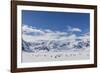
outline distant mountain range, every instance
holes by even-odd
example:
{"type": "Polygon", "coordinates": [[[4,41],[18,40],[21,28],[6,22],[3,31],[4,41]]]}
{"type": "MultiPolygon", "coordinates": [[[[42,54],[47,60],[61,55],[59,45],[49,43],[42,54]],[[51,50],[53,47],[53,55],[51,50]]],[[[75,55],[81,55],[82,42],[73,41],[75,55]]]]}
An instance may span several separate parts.
{"type": "Polygon", "coordinates": [[[90,47],[90,40],[88,39],[82,40],[84,39],[77,39],[73,40],[38,40],[31,42],[27,42],[29,41],[22,40],[22,50],[28,52],[56,52],[63,51],[64,52],[72,50],[78,50],[76,51],[84,50],[90,47]]]}

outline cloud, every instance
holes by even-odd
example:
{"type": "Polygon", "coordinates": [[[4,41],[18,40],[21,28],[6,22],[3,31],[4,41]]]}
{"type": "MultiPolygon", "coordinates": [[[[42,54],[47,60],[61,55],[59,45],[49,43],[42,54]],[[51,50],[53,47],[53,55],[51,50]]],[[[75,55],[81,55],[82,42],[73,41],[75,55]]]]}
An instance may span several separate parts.
{"type": "Polygon", "coordinates": [[[45,29],[47,30],[43,30],[47,33],[52,33],[54,32],[48,29],[45,29]]]}
{"type": "Polygon", "coordinates": [[[91,33],[87,32],[78,37],[79,39],[83,39],[84,41],[89,40],[90,40],[90,34],[91,33]]]}
{"type": "Polygon", "coordinates": [[[63,37],[67,36],[68,33],[66,32],[57,31],[53,31],[49,29],[38,29],[34,27],[26,25],[25,24],[22,28],[23,32],[23,39],[31,41],[36,40],[58,40],[59,39],[60,41],[61,37],[65,38],[63,37]],[[32,34],[29,34],[30,33],[32,34]],[[35,35],[32,35],[33,34],[35,35]],[[38,36],[38,34],[39,34],[39,35],[38,36]]]}
{"type": "Polygon", "coordinates": [[[71,32],[81,32],[83,31],[79,28],[68,26],[68,31],[71,32]]]}
{"type": "Polygon", "coordinates": [[[34,27],[25,25],[22,27],[23,32],[23,36],[22,34],[23,39],[30,42],[30,41],[33,42],[31,41],[42,40],[60,40],[67,41],[65,40],[69,41],[73,41],[72,42],[76,40],[74,39],[89,39],[89,35],[85,35],[87,34],[89,33],[86,33],[80,36],[78,36],[74,33],[71,32],[77,32],[75,31],[80,32],[82,31],[78,28],[75,28],[69,27],[68,32],[54,31],[53,31],[49,29],[38,29],[34,27]],[[35,35],[29,34],[26,33],[35,33],[35,35]],[[39,35],[36,34],[39,33],[39,35]],[[70,31],[70,32],[69,33],[69,31],[70,31]],[[70,33],[71,33],[71,34],[70,35],[70,33]]]}
{"type": "Polygon", "coordinates": [[[24,25],[22,28],[24,34],[25,33],[35,33],[44,34],[46,33],[41,30],[37,29],[34,27],[34,28],[31,26],[24,25]]]}
{"type": "Polygon", "coordinates": [[[75,31],[80,32],[82,31],[78,28],[73,28],[72,31],[75,31]]]}
{"type": "Polygon", "coordinates": [[[65,32],[57,31],[53,31],[49,29],[38,29],[38,28],[26,25],[23,25],[22,30],[23,34],[28,33],[40,33],[42,35],[50,35],[48,36],[52,35],[56,35],[54,36],[59,35],[67,35],[69,33],[65,32]]]}

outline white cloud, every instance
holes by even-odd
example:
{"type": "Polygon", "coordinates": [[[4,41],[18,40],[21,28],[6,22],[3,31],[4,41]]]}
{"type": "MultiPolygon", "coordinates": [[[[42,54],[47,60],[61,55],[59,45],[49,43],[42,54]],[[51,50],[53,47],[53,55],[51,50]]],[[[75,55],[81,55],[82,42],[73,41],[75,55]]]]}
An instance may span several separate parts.
{"type": "Polygon", "coordinates": [[[68,26],[68,31],[73,32],[80,32],[83,31],[79,28],[68,26]]]}
{"type": "Polygon", "coordinates": [[[64,36],[67,36],[67,32],[53,31],[49,29],[38,29],[31,26],[25,25],[22,27],[23,33],[23,39],[27,40],[28,41],[41,40],[58,40],[59,38],[59,40],[63,37],[64,39],[64,36]],[[40,33],[40,35],[34,34],[36,35],[30,35],[32,34],[28,35],[30,34],[27,35],[27,33],[40,33]]]}
{"type": "Polygon", "coordinates": [[[84,40],[83,41],[91,40],[90,39],[90,33],[88,32],[86,33],[85,33],[82,35],[77,38],[84,40]]]}
{"type": "Polygon", "coordinates": [[[72,31],[75,31],[80,32],[82,31],[78,28],[73,28],[72,31]]]}
{"type": "Polygon", "coordinates": [[[54,31],[53,31],[49,29],[38,29],[31,26],[24,25],[22,28],[23,32],[23,36],[22,34],[24,40],[29,41],[42,40],[67,40],[68,42],[68,40],[73,42],[74,41],[76,40],[74,39],[89,39],[89,35],[84,35],[78,36],[75,34],[71,32],[78,31],[76,32],[80,32],[82,31],[78,28],[75,28],[69,27],[68,31],[71,31],[67,33],[68,32],[54,31]],[[28,35],[25,33],[40,33],[40,35],[28,35]],[[71,33],[70,35],[68,34],[71,33]]]}
{"type": "Polygon", "coordinates": [[[48,33],[52,33],[54,32],[48,29],[46,29],[45,32],[48,33]]]}
{"type": "Polygon", "coordinates": [[[25,33],[32,33],[30,32],[37,33],[43,34],[46,33],[41,30],[34,28],[31,26],[24,25],[22,28],[24,34],[25,33]]]}

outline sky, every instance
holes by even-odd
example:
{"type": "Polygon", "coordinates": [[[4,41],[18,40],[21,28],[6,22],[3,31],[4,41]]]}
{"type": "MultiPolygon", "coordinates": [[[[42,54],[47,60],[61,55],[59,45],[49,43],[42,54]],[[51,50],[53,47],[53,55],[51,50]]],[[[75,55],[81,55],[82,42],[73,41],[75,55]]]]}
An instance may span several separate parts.
{"type": "Polygon", "coordinates": [[[89,32],[90,28],[89,29],[90,25],[90,23],[89,19],[90,21],[89,13],[78,13],[64,12],[52,12],[48,11],[50,12],[46,11],[36,11],[26,10],[22,10],[22,25],[26,25],[31,26],[38,29],[49,29],[53,31],[59,31],[66,32],[70,29],[72,28],[76,28],[80,30],[81,31],[83,32],[73,32],[76,33],[78,35],[88,32],[89,32]]]}

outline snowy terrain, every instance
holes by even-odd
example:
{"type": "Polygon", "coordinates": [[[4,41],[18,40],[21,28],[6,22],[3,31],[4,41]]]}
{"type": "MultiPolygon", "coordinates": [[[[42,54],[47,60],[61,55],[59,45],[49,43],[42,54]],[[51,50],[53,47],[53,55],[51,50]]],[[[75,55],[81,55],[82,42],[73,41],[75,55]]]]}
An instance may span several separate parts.
{"type": "MultiPolygon", "coordinates": [[[[90,41],[89,34],[87,33],[83,35],[79,36],[77,36],[74,34],[70,34],[63,32],[54,32],[50,30],[41,31],[38,29],[30,27],[24,26],[23,31],[22,46],[22,62],[32,62],[47,61],[56,61],[60,60],[58,61],[67,60],[80,60],[89,59],[90,55],[89,57],[90,53],[90,41]]],[[[78,28],[76,31],[79,31],[78,28]]],[[[75,29],[73,30],[75,31],[75,29]]]]}

